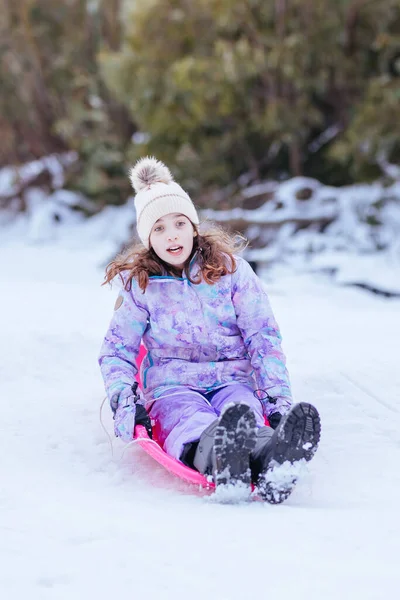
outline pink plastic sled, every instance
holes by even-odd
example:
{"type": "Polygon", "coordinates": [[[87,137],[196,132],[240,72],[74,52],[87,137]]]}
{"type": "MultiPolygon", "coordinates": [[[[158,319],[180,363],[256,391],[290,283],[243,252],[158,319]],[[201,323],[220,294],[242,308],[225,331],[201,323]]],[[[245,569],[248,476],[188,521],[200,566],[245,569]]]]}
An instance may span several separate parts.
{"type": "MultiPolygon", "coordinates": [[[[153,426],[153,439],[156,443],[151,442],[146,430],[142,425],[135,426],[134,438],[145,452],[155,460],[167,470],[182,480],[202,487],[211,490],[215,488],[215,484],[200,473],[186,466],[182,463],[167,454],[158,443],[157,436],[157,425],[153,426]]],[[[142,344],[140,350],[137,365],[139,371],[141,363],[147,352],[142,344]]],[[[140,386],[141,383],[138,375],[137,380],[140,386]]]]}
{"type": "Polygon", "coordinates": [[[215,484],[211,481],[208,481],[206,477],[200,473],[186,466],[170,456],[156,443],[149,442],[149,437],[145,428],[138,424],[135,428],[135,435],[134,437],[143,450],[167,470],[188,483],[197,485],[211,490],[215,488],[215,484]]]}
{"type": "MultiPolygon", "coordinates": [[[[146,430],[143,426],[139,425],[135,426],[134,438],[145,452],[149,455],[167,470],[173,474],[186,482],[200,486],[209,490],[215,489],[215,484],[200,473],[188,467],[179,461],[167,454],[161,447],[158,442],[157,431],[157,422],[153,427],[152,431],[154,444],[151,442],[146,430]]],[[[146,350],[142,344],[137,361],[138,373],[137,380],[140,387],[141,383],[139,373],[141,363],[146,354],[146,350]]],[[[267,419],[265,424],[268,425],[267,419]]]]}

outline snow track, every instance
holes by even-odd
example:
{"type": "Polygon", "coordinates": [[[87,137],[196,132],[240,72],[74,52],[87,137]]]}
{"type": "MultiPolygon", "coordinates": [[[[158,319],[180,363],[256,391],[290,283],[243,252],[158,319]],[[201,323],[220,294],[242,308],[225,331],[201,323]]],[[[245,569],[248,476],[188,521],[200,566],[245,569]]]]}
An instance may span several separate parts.
{"type": "MultiPolygon", "coordinates": [[[[400,582],[398,555],[400,531],[400,402],[400,302],[371,296],[360,290],[340,289],[310,279],[286,276],[267,286],[282,331],[296,400],[314,402],[322,416],[321,446],[306,475],[285,505],[277,506],[254,504],[220,505],[172,478],[138,448],[128,449],[121,461],[113,460],[97,414],[104,392],[96,360],[116,295],[99,287],[102,277],[94,247],[89,255],[73,248],[8,246],[0,247],[0,384],[1,404],[0,471],[0,589],[5,599],[74,600],[121,598],[190,600],[239,600],[250,596],[288,600],[376,600],[397,595],[400,582]]],[[[123,446],[115,440],[116,459],[121,456],[123,446]]],[[[113,427],[106,407],[104,417],[109,431],[113,427]]]]}

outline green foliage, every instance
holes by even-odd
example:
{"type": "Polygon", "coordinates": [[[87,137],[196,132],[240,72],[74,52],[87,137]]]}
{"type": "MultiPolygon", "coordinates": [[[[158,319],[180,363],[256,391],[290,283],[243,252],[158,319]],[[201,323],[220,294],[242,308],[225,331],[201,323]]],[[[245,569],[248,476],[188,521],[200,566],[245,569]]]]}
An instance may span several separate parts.
{"type": "Polygon", "coordinates": [[[129,192],[125,162],[126,149],[129,144],[133,126],[127,112],[109,93],[99,73],[97,54],[103,48],[116,48],[115,23],[119,23],[119,0],[99,1],[97,10],[94,1],[76,0],[57,2],[50,0],[16,0],[13,4],[1,0],[5,17],[0,54],[0,83],[3,82],[0,106],[6,122],[0,125],[8,134],[9,143],[0,150],[0,162],[25,161],[56,151],[75,150],[81,158],[76,169],[68,173],[67,187],[80,191],[102,204],[124,202],[129,192]],[[116,14],[109,12],[114,7],[116,14]]]}
{"type": "Polygon", "coordinates": [[[60,149],[75,149],[81,157],[81,171],[72,173],[68,184],[102,203],[123,201],[129,192],[126,170],[130,162],[148,152],[168,162],[179,181],[197,197],[207,198],[206,192],[236,182],[243,174],[247,183],[263,177],[280,178],[298,174],[313,176],[334,186],[379,177],[383,158],[400,164],[400,6],[397,0],[181,0],[71,0],[67,3],[50,0],[1,0],[6,18],[1,34],[0,57],[1,112],[0,123],[5,143],[0,161],[13,154],[22,159],[60,149]]]}
{"type": "Polygon", "coordinates": [[[118,53],[104,53],[101,58],[102,73],[109,87],[129,110],[140,130],[149,134],[148,142],[131,150],[132,159],[145,152],[153,153],[168,161],[190,189],[196,191],[196,180],[200,187],[227,184],[244,172],[252,179],[300,174],[316,176],[328,183],[339,184],[376,176],[380,171],[376,158],[378,153],[391,153],[399,134],[399,74],[393,71],[393,53],[400,50],[399,38],[400,8],[395,0],[381,0],[377,2],[350,2],[342,0],[284,1],[249,0],[233,2],[229,0],[155,0],[136,4],[125,19],[125,43],[118,53]],[[323,139],[326,130],[334,132],[331,138],[323,139]]]}

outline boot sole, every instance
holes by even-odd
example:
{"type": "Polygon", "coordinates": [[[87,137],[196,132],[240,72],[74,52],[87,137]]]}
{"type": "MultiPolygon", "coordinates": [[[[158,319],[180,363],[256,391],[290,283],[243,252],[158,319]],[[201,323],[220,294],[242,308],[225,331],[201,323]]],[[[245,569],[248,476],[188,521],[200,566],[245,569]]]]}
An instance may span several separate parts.
{"type": "Polygon", "coordinates": [[[320,439],[321,425],[319,413],[315,407],[307,403],[300,403],[293,408],[279,427],[276,445],[271,456],[270,465],[266,472],[262,475],[259,490],[263,498],[270,503],[278,504],[287,499],[292,492],[297,482],[297,478],[293,470],[288,469],[282,481],[279,481],[279,467],[287,462],[293,465],[301,460],[310,461],[317,450],[320,439]]]}
{"type": "Polygon", "coordinates": [[[242,404],[235,404],[224,411],[215,432],[214,444],[215,462],[215,472],[214,477],[216,486],[226,485],[230,484],[235,485],[239,482],[247,486],[251,485],[250,458],[250,453],[254,450],[256,443],[256,419],[254,414],[249,406],[242,404]]]}

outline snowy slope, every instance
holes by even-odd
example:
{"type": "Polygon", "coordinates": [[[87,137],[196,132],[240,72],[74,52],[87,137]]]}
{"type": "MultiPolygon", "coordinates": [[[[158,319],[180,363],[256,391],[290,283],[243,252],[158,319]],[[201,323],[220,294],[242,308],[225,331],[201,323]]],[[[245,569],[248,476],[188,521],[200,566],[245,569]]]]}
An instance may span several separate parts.
{"type": "MultiPolygon", "coordinates": [[[[319,453],[309,465],[308,474],[286,504],[276,507],[260,504],[220,505],[177,482],[136,448],[130,448],[120,461],[122,445],[116,440],[114,460],[97,415],[104,393],[96,361],[101,340],[111,316],[115,293],[99,287],[103,275],[98,267],[99,248],[84,252],[78,244],[30,246],[9,239],[0,243],[0,391],[2,423],[0,441],[0,589],[2,598],[40,600],[132,598],[201,599],[236,600],[253,596],[283,600],[374,600],[397,597],[400,583],[399,556],[400,521],[398,511],[400,496],[400,370],[399,366],[400,302],[372,297],[361,291],[336,288],[323,281],[291,276],[266,284],[283,333],[296,400],[311,400],[321,411],[324,432],[319,453]]],[[[111,420],[107,408],[103,418],[111,432],[111,420]]]]}

